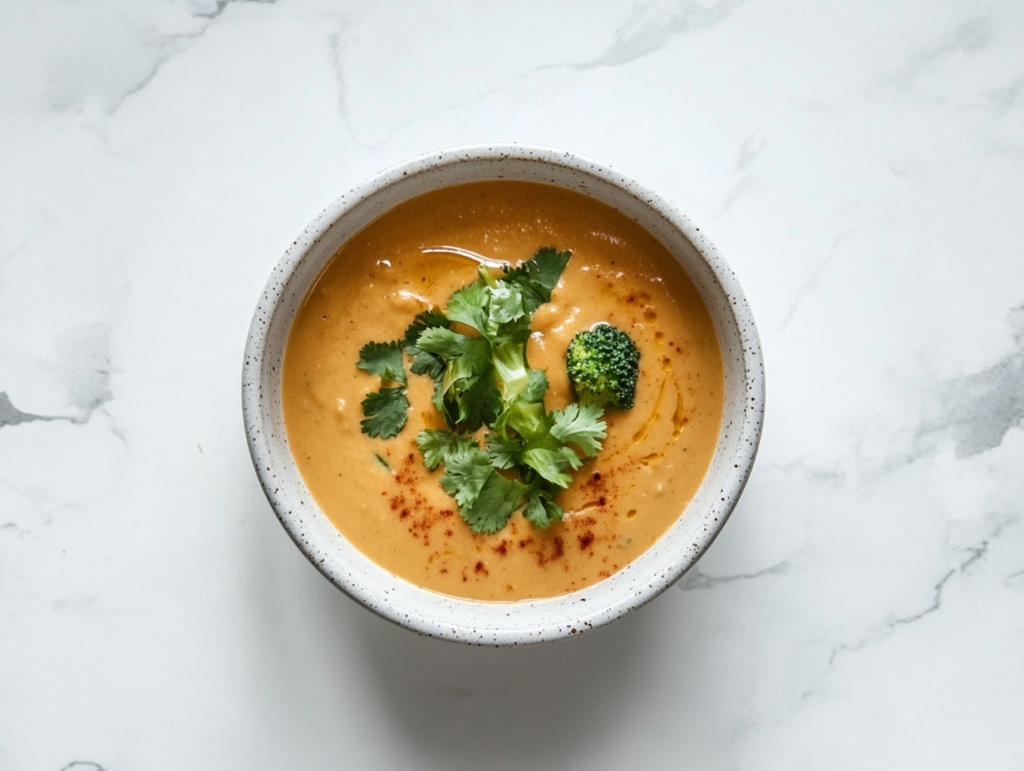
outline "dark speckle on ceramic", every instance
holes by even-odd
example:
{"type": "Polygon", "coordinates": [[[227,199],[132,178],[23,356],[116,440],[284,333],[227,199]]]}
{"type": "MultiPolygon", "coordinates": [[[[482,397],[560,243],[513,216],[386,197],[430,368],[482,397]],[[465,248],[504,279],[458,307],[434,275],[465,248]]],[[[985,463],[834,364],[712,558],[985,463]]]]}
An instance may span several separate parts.
{"type": "Polygon", "coordinates": [[[700,230],[667,202],[629,178],[594,161],[564,151],[518,144],[471,146],[431,153],[385,171],[329,205],[297,238],[274,269],[254,313],[244,357],[242,399],[245,424],[252,462],[268,499],[289,536],[319,571],[349,596],[390,621],[426,635],[477,645],[519,645],[579,636],[623,616],[656,597],[692,567],[720,532],[741,495],[754,461],[763,424],[765,389],[761,348],[751,312],[734,274],[700,230]],[[289,451],[283,420],[279,366],[292,320],[309,286],[346,239],[391,207],[429,190],[461,183],[492,179],[539,181],[578,191],[615,207],[644,226],[674,254],[702,293],[716,327],[723,355],[726,389],[723,422],[716,451],[700,489],[675,524],[646,552],[620,572],[578,592],[538,601],[491,603],[455,598],[424,590],[385,571],[360,553],[334,528],[311,499],[289,451]]]}

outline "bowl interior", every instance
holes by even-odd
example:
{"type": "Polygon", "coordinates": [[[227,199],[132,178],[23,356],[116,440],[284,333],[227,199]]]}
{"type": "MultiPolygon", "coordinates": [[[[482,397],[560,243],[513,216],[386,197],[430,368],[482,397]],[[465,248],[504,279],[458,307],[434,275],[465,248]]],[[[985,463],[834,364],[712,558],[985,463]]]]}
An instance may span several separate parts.
{"type": "Polygon", "coordinates": [[[261,483],[283,526],[312,563],[339,588],[383,617],[422,633],[479,644],[521,644],[578,635],[630,612],[663,591],[692,566],[720,531],[741,493],[756,454],[763,419],[764,383],[760,347],[752,316],[734,275],[699,229],[656,196],[601,164],[558,151],[524,146],[487,146],[435,153],[391,169],[335,201],[308,226],[276,266],[258,304],[248,339],[243,376],[243,407],[251,454],[261,483]],[[704,298],[717,332],[723,358],[725,389],[723,418],[716,450],[702,484],[686,511],[653,547],[613,576],[577,592],[548,599],[498,603],[459,599],[424,590],[383,570],[351,545],[323,515],[306,488],[291,455],[284,427],[281,394],[281,364],[293,318],[312,283],[346,240],[393,206],[439,187],[495,179],[530,181],[557,185],[591,196],[623,212],[660,239],[686,270],[704,298]]]}

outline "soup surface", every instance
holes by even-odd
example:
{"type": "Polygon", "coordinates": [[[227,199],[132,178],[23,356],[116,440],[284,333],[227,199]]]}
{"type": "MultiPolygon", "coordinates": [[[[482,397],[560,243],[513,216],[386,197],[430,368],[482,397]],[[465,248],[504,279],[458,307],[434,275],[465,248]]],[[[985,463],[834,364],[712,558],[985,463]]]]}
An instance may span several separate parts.
{"type": "Polygon", "coordinates": [[[710,316],[690,278],[661,243],[623,214],[582,194],[536,183],[496,181],[461,185],[429,193],[394,208],[355,235],[339,250],[307,295],[290,329],[282,375],[286,433],[296,463],[315,500],[339,531],[379,566],[419,586],[449,595],[484,600],[513,600],[554,596],[579,589],[614,574],[650,547],[679,517],[701,483],[717,442],[723,407],[723,374],[720,350],[710,316]],[[545,408],[561,409],[574,400],[564,361],[571,337],[601,320],[628,331],[642,354],[635,406],[629,411],[607,410],[604,449],[575,472],[573,484],[556,498],[566,517],[541,531],[516,512],[504,529],[492,535],[474,534],[438,482],[444,468],[428,471],[414,439],[423,428],[444,428],[444,422],[431,401],[433,382],[428,376],[409,375],[410,418],[398,436],[385,440],[361,433],[361,402],[381,381],[355,366],[366,342],[399,340],[417,312],[443,308],[451,293],[476,279],[477,262],[437,248],[467,250],[516,265],[547,245],[573,254],[549,302],[536,310],[528,352],[530,367],[545,369],[550,383],[545,408]]]}

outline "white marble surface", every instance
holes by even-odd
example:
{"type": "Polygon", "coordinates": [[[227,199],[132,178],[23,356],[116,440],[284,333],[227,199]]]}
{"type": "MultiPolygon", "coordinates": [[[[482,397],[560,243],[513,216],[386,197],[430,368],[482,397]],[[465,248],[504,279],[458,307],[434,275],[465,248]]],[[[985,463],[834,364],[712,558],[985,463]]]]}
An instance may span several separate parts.
{"type": "Polygon", "coordinates": [[[0,768],[13,770],[630,768],[759,769],[1024,768],[1024,76],[1024,6],[1017,2],[742,0],[488,3],[177,0],[13,0],[0,5],[0,629],[0,768]],[[522,650],[473,649],[419,638],[374,617],[334,590],[307,564],[274,519],[249,464],[241,423],[238,374],[248,321],[267,273],[295,234],[332,198],[385,166],[437,147],[484,140],[517,140],[565,147],[612,164],[668,197],[706,229],[742,279],[761,329],[768,374],[768,413],[760,456],[741,506],[696,571],[639,613],[576,642],[522,650]]]}

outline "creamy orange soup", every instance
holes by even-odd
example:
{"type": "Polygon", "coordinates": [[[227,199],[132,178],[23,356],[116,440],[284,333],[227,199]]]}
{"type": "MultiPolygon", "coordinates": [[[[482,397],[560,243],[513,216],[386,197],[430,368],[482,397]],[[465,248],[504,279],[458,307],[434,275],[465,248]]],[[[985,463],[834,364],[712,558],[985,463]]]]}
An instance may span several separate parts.
{"type": "Polygon", "coordinates": [[[283,368],[284,415],[289,444],[301,473],[315,500],[341,533],[379,566],[417,585],[449,595],[484,600],[513,600],[553,596],[582,588],[614,574],[649,548],[680,516],[700,484],[716,446],[723,406],[722,358],[711,318],[691,280],[661,243],[623,214],[583,195],[541,184],[498,181],[463,185],[426,194],[393,209],[355,235],[339,250],[305,298],[291,328],[283,368]],[[476,279],[477,264],[464,256],[427,250],[452,246],[516,265],[547,245],[573,254],[550,301],[536,311],[528,353],[530,366],[545,369],[551,386],[544,403],[549,411],[574,401],[565,368],[564,353],[574,334],[604,320],[627,331],[642,352],[636,402],[631,411],[606,411],[607,435],[602,452],[575,472],[573,484],[556,498],[566,517],[546,530],[536,529],[517,512],[496,535],[475,535],[459,516],[456,504],[438,484],[444,467],[428,472],[414,440],[421,429],[445,427],[431,400],[433,382],[426,376],[409,375],[410,419],[396,438],[384,440],[361,433],[361,400],[380,387],[380,380],[355,367],[366,342],[399,340],[417,312],[443,307],[452,292],[476,279]]]}

